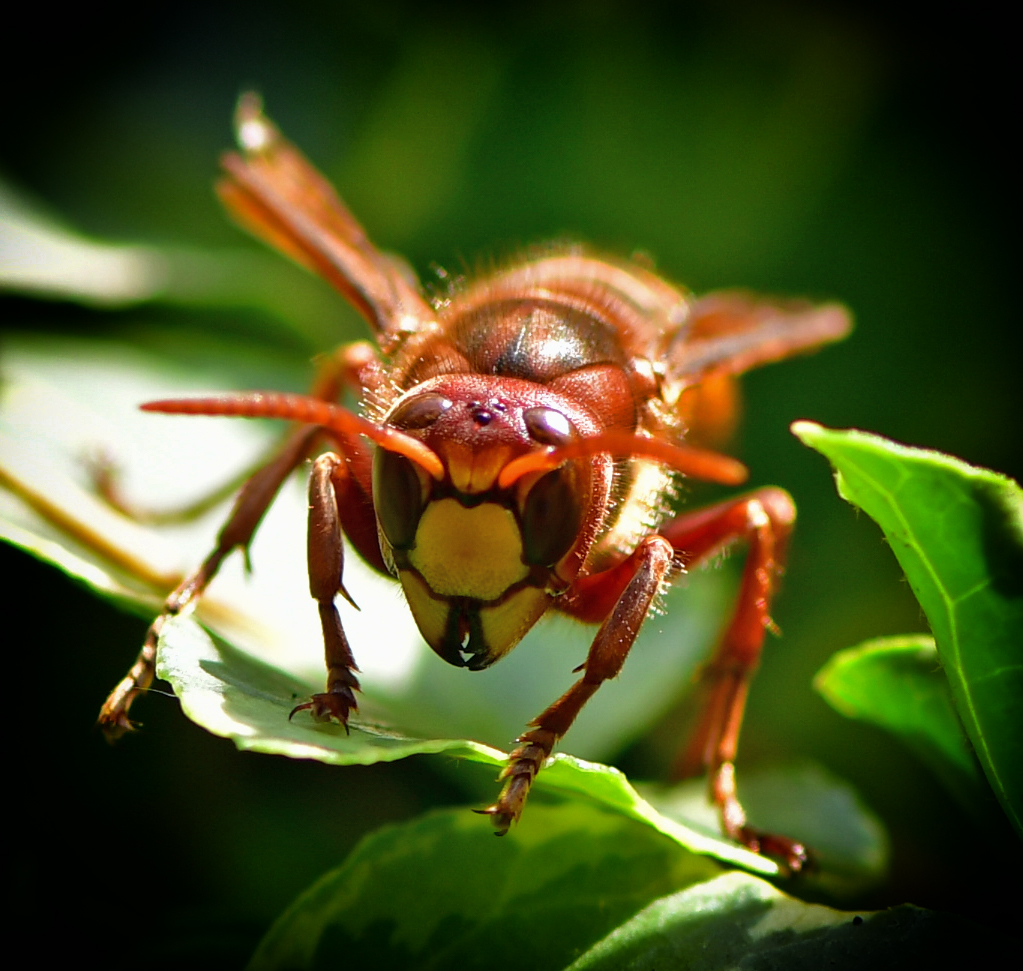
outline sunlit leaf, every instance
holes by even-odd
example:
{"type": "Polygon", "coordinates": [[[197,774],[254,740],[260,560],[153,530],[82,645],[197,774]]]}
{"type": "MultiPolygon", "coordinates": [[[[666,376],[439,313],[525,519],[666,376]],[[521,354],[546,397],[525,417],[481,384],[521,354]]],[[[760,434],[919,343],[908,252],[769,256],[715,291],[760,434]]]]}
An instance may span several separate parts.
{"type": "Polygon", "coordinates": [[[1023,834],[1023,717],[1019,703],[1023,688],[1023,492],[1013,480],[938,453],[910,448],[859,431],[831,431],[808,422],[798,422],[792,429],[805,443],[823,453],[835,467],[839,494],[871,515],[880,524],[930,623],[957,711],[991,785],[1017,830],[1023,834]]]}
{"type": "MultiPolygon", "coordinates": [[[[289,712],[314,687],[225,644],[215,642],[201,626],[187,618],[179,618],[167,626],[158,657],[158,674],[171,683],[188,717],[212,732],[232,739],[242,749],[315,760],[338,765],[367,764],[421,754],[443,754],[495,766],[494,776],[505,761],[506,753],[474,741],[452,737],[418,737],[399,727],[402,708],[366,702],[361,713],[353,717],[349,733],[338,725],[317,723],[301,713],[289,720],[289,712]]],[[[776,865],[721,838],[713,824],[703,831],[661,814],[639,796],[621,772],[611,767],[559,754],[545,767],[536,784],[538,789],[586,797],[650,827],[689,849],[768,874],[776,873],[776,865]]],[[[489,834],[490,828],[477,818],[474,823],[489,834]]]]}

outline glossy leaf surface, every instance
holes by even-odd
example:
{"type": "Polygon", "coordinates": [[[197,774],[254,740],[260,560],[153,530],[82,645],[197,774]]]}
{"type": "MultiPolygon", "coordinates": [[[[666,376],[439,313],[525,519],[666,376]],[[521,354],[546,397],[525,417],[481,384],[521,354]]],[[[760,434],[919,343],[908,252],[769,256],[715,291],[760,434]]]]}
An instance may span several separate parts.
{"type": "MultiPolygon", "coordinates": [[[[161,643],[157,674],[171,683],[188,717],[210,731],[231,738],[242,749],[301,758],[309,758],[335,765],[369,764],[423,754],[442,754],[495,766],[494,775],[506,759],[503,752],[474,741],[450,737],[422,738],[357,714],[348,733],[339,725],[317,723],[300,714],[289,720],[288,715],[298,699],[307,695],[311,688],[288,674],[226,645],[216,643],[202,627],[187,618],[170,623],[161,643]]],[[[537,789],[586,797],[657,830],[688,849],[769,874],[777,871],[774,864],[716,836],[713,820],[705,833],[659,813],[636,793],[621,771],[559,753],[538,778],[537,789]]],[[[490,828],[480,819],[472,820],[478,828],[490,836],[490,828]]]]}
{"type": "MultiPolygon", "coordinates": [[[[446,755],[492,766],[495,777],[506,753],[475,741],[449,736],[419,737],[365,713],[354,716],[349,734],[337,725],[318,724],[300,713],[289,721],[288,712],[310,689],[302,681],[214,639],[194,621],[181,618],[168,626],[161,642],[158,674],[170,682],[190,718],[210,731],[232,739],[239,748],[340,765],[369,764],[423,754],[446,755]]],[[[753,823],[771,831],[798,833],[819,853],[822,873],[811,879],[837,894],[876,881],[884,869],[888,852],[883,828],[846,785],[815,768],[806,766],[759,770],[743,776],[743,792],[753,823]]],[[[535,788],[565,797],[581,797],[643,823],[687,849],[764,874],[776,873],[776,865],[721,838],[716,810],[709,804],[703,780],[640,795],[618,769],[557,753],[538,778],[535,788]]]]}

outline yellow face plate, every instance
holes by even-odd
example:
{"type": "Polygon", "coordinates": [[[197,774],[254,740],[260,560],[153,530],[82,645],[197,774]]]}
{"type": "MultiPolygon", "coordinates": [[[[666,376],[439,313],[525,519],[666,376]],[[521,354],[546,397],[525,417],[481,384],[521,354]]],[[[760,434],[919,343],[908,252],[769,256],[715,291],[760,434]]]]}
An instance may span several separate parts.
{"type": "Polygon", "coordinates": [[[528,569],[522,561],[522,541],[518,525],[510,510],[490,502],[468,509],[452,497],[430,503],[424,511],[419,524],[414,549],[408,553],[409,562],[421,575],[435,595],[451,597],[468,597],[484,601],[495,600],[528,575],[528,569]]]}

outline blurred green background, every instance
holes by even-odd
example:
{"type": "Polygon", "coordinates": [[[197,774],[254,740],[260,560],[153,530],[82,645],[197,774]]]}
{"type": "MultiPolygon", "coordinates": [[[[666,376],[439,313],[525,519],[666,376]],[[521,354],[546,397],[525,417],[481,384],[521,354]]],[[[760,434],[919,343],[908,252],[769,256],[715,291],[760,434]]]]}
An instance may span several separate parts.
{"type": "MultiPolygon", "coordinates": [[[[755,373],[746,380],[746,416],[735,448],[758,484],[777,483],[795,494],[801,517],[776,618],[785,638],[770,641],[743,732],[742,764],[812,757],[852,781],[892,833],[893,863],[890,881],[854,906],[876,907],[905,901],[997,919],[1019,905],[995,875],[1021,852],[1007,828],[978,834],[923,767],[886,737],[836,716],[811,690],[811,677],[833,652],[875,635],[923,630],[923,618],[877,528],[836,498],[826,465],[787,432],[794,418],[868,429],[1022,478],[1017,280],[1010,238],[1008,25],[975,8],[948,21],[904,17],[881,3],[527,3],[482,14],[456,4],[153,3],[122,14],[83,6],[59,15],[28,9],[21,67],[5,59],[0,175],[91,237],[204,250],[243,250],[249,245],[224,217],[210,190],[237,94],[250,86],[263,92],[270,116],[328,174],[379,245],[404,254],[427,281],[436,265],[461,274],[549,239],[577,239],[616,253],[647,252],[665,275],[700,291],[727,286],[842,300],[858,322],[852,339],[819,355],[755,373]]],[[[14,837],[16,921],[68,936],[81,956],[104,953],[111,968],[242,961],[275,914],[369,829],[466,797],[426,761],[345,770],[242,754],[187,723],[173,702],[145,704],[146,733],[110,750],[90,725],[100,704],[133,655],[145,625],[96,601],[52,571],[4,547],[10,671],[13,798],[24,810],[14,837]]],[[[219,310],[188,308],[189,298],[111,312],[10,294],[0,302],[4,330],[114,334],[140,326],[236,330],[254,326],[297,359],[359,334],[359,323],[338,298],[296,276],[294,327],[287,332],[229,298],[219,310]]],[[[619,761],[642,777],[662,769],[675,719],[619,761]]]]}

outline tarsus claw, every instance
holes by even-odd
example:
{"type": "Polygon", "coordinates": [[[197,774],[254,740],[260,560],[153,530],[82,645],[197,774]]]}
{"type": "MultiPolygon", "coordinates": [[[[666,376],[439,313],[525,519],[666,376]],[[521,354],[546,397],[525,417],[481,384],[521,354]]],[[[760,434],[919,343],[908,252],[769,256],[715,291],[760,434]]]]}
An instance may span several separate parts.
{"type": "Polygon", "coordinates": [[[324,693],[314,694],[309,701],[300,704],[294,707],[289,715],[289,722],[298,711],[309,710],[316,722],[336,722],[342,725],[349,734],[348,720],[350,711],[357,709],[357,704],[351,690],[344,693],[324,693]]]}

